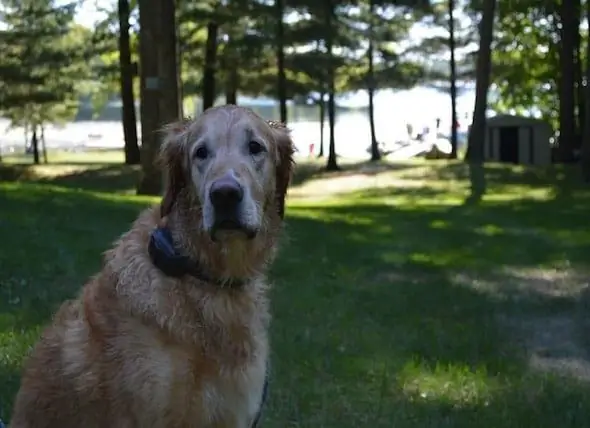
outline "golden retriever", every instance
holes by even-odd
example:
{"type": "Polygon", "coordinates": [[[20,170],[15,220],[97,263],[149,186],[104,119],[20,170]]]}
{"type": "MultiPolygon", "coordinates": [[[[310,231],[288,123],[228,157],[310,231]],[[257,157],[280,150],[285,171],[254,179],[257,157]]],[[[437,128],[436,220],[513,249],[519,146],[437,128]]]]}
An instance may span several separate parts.
{"type": "Polygon", "coordinates": [[[269,319],[265,273],[275,254],[283,219],[285,198],[292,170],[294,148],[287,127],[275,122],[266,122],[248,109],[228,105],[207,110],[200,117],[170,126],[161,150],[161,159],[167,179],[161,206],[145,210],[105,256],[103,269],[85,285],[77,299],[64,303],[34,349],[26,364],[14,408],[11,428],[114,428],[215,427],[248,428],[256,425],[265,392],[269,349],[267,330],[269,319]]]}

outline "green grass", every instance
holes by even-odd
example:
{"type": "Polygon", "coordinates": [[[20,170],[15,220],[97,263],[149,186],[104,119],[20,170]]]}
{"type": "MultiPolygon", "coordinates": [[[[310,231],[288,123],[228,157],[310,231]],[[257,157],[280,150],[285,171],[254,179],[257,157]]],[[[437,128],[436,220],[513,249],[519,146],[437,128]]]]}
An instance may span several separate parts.
{"type": "MultiPolygon", "coordinates": [[[[79,151],[58,149],[49,149],[47,155],[48,162],[53,165],[60,164],[80,164],[113,163],[121,163],[125,160],[123,150],[100,149],[79,151]]],[[[12,153],[4,155],[2,161],[6,164],[33,164],[33,154],[12,153]]],[[[41,151],[40,160],[43,164],[44,160],[43,153],[41,151]]]]}
{"type": "MultiPolygon", "coordinates": [[[[566,317],[573,320],[574,338],[580,334],[585,312],[579,293],[588,279],[590,246],[590,191],[576,186],[575,171],[553,168],[538,170],[494,166],[487,169],[488,190],[480,201],[465,202],[469,194],[468,173],[461,164],[417,161],[383,166],[379,172],[361,165],[340,173],[319,174],[314,166],[302,165],[288,208],[288,237],[273,271],[272,378],[269,403],[264,416],[264,427],[391,427],[568,428],[590,426],[590,390],[585,380],[559,372],[549,373],[531,368],[527,357],[536,329],[520,330],[529,320],[539,320],[538,330],[543,330],[543,320],[566,317]]],[[[100,268],[100,255],[151,199],[129,195],[136,178],[136,169],[104,164],[83,171],[62,166],[42,173],[25,167],[0,170],[7,180],[0,183],[0,383],[0,415],[8,419],[23,357],[60,301],[73,295],[89,276],[100,268]]]]}

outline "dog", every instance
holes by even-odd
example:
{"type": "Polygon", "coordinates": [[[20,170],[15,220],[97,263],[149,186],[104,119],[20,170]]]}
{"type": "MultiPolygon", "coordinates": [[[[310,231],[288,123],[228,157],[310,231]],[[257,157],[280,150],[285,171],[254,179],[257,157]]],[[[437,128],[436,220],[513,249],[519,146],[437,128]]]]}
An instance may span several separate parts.
{"type": "Polygon", "coordinates": [[[256,425],[266,391],[269,356],[268,328],[270,320],[265,272],[275,257],[282,229],[287,189],[292,175],[294,146],[288,128],[277,122],[266,122],[249,109],[229,105],[209,109],[195,119],[185,120],[167,127],[160,153],[160,161],[166,176],[164,193],[160,204],[142,212],[132,226],[105,254],[102,270],[85,285],[77,298],[63,304],[39,340],[25,364],[20,388],[16,396],[11,428],[165,428],[249,428],[256,425]]]}

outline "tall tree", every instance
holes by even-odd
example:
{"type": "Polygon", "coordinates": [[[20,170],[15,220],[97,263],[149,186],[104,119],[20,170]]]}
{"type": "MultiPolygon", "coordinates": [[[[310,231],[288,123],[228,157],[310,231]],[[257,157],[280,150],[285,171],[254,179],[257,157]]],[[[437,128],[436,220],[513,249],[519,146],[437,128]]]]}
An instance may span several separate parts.
{"type": "Polygon", "coordinates": [[[218,31],[219,27],[216,21],[212,20],[207,23],[207,34],[204,66],[202,82],[202,93],[203,111],[213,106],[215,101],[216,93],[215,87],[216,83],[217,56],[218,44],[218,31]]]}
{"type": "Polygon", "coordinates": [[[155,195],[160,194],[162,186],[162,177],[155,165],[155,160],[160,148],[162,135],[160,131],[163,125],[176,121],[180,119],[179,84],[178,84],[175,0],[160,0],[156,2],[148,0],[139,0],[140,24],[140,38],[142,95],[141,99],[142,107],[141,119],[142,123],[142,174],[137,193],[155,195]]]}
{"type": "Polygon", "coordinates": [[[276,34],[276,45],[277,67],[277,96],[279,101],[280,119],[283,123],[287,124],[287,83],[285,71],[285,51],[284,47],[285,41],[284,6],[285,0],[275,0],[276,17],[275,18],[277,23],[276,34]]]}
{"type": "Polygon", "coordinates": [[[88,53],[87,44],[89,35],[73,23],[75,4],[57,5],[51,0],[38,0],[20,1],[4,0],[3,27],[0,31],[0,44],[2,48],[2,56],[0,66],[0,112],[15,125],[30,124],[33,137],[31,141],[35,163],[39,163],[39,132],[43,124],[71,119],[77,113],[80,82],[87,78],[89,70],[87,66],[88,53]]]}
{"type": "Polygon", "coordinates": [[[326,53],[328,61],[328,100],[327,105],[330,134],[328,159],[326,167],[327,171],[332,171],[339,170],[335,146],[335,94],[336,90],[335,85],[336,75],[333,46],[334,45],[335,7],[334,0],[323,0],[324,4],[324,14],[326,37],[325,35],[326,53]]]}
{"type": "Polygon", "coordinates": [[[141,175],[137,190],[138,194],[158,194],[161,190],[161,177],[155,164],[155,160],[159,149],[159,137],[158,132],[160,125],[159,59],[157,50],[160,42],[159,38],[160,0],[156,1],[150,0],[138,0],[140,27],[140,109],[142,142],[141,149],[141,175]]]}
{"type": "MultiPolygon", "coordinates": [[[[585,106],[586,104],[583,130],[584,131],[582,140],[581,155],[581,159],[582,173],[585,183],[590,184],[590,35],[588,35],[588,39],[586,45],[586,68],[585,72],[586,82],[584,88],[585,106]]],[[[590,1],[586,1],[586,21],[590,29],[590,1]]]]}
{"type": "Polygon", "coordinates": [[[325,95],[324,91],[321,91],[318,101],[319,113],[320,137],[320,145],[318,154],[318,158],[323,158],[324,156],[325,134],[324,130],[325,120],[325,105],[326,107],[325,99],[325,95]]]}
{"type": "Polygon", "coordinates": [[[374,59],[375,27],[374,29],[376,0],[369,0],[368,9],[368,45],[367,54],[368,60],[367,83],[367,89],[369,105],[369,117],[371,144],[371,161],[377,161],[381,159],[381,155],[376,135],[374,115],[374,97],[376,86],[375,80],[374,59]]]}
{"type": "Polygon", "coordinates": [[[135,100],[133,86],[134,68],[131,59],[131,54],[129,28],[130,8],[129,0],[118,0],[119,36],[119,56],[120,78],[120,91],[122,103],[122,122],[125,144],[124,142],[125,164],[139,164],[140,160],[140,155],[137,132],[137,121],[135,107],[135,100]]]}
{"type": "Polygon", "coordinates": [[[466,160],[471,163],[476,163],[481,164],[484,160],[484,150],[488,93],[490,81],[491,65],[491,46],[493,38],[493,28],[496,0],[483,0],[483,4],[482,15],[479,27],[480,35],[479,49],[477,57],[476,72],[476,86],[475,101],[473,119],[468,138],[468,147],[466,155],[466,160]]]}
{"type": "Polygon", "coordinates": [[[468,137],[468,146],[466,155],[466,159],[470,166],[471,190],[471,200],[475,202],[485,193],[485,174],[483,169],[487,102],[490,81],[491,65],[491,48],[493,37],[493,28],[496,4],[496,0],[483,0],[482,15],[479,28],[480,36],[479,51],[477,56],[476,73],[476,86],[475,103],[473,116],[473,120],[468,137]]]}
{"type": "Polygon", "coordinates": [[[449,30],[450,71],[449,79],[450,87],[451,109],[451,149],[450,158],[455,159],[457,158],[458,135],[457,122],[457,76],[455,52],[456,48],[455,44],[455,0],[448,0],[449,30]]]}
{"type": "Polygon", "coordinates": [[[355,5],[339,9],[337,34],[340,49],[346,53],[338,58],[345,61],[340,68],[339,79],[346,83],[338,85],[340,89],[348,90],[361,89],[368,93],[368,111],[370,144],[369,149],[372,161],[378,161],[382,155],[379,147],[375,122],[375,113],[374,98],[377,90],[393,88],[398,89],[412,87],[422,75],[422,69],[411,56],[412,50],[402,47],[410,29],[422,12],[428,6],[425,2],[404,0],[364,0],[358,9],[358,18],[352,21],[350,13],[356,9],[355,5]],[[349,40],[342,40],[351,32],[359,35],[364,42],[359,46],[349,40]],[[356,52],[360,49],[364,51],[360,55],[356,52]]]}
{"type": "Polygon", "coordinates": [[[176,2],[179,0],[161,0],[161,14],[159,18],[159,30],[158,61],[160,85],[160,121],[161,125],[168,124],[177,121],[181,118],[181,103],[179,91],[180,86],[178,82],[179,77],[178,68],[176,17],[176,2]]]}
{"type": "Polygon", "coordinates": [[[579,5],[580,0],[564,0],[560,2],[559,13],[561,21],[560,32],[560,71],[559,116],[559,128],[558,159],[562,162],[571,162],[574,158],[574,150],[576,137],[575,114],[575,79],[576,33],[579,32],[579,17],[575,12],[580,10],[579,5]]]}

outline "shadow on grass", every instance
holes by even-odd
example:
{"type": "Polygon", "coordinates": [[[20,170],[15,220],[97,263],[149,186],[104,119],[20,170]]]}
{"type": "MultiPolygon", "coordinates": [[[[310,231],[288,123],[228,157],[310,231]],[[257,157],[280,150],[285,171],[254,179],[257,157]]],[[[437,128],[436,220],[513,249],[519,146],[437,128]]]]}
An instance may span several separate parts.
{"type": "Polygon", "coordinates": [[[4,318],[9,314],[10,322],[4,324],[16,329],[28,329],[35,326],[42,320],[46,320],[64,298],[68,297],[81,286],[89,275],[100,268],[101,254],[132,222],[143,205],[102,200],[81,192],[57,193],[40,185],[24,185],[0,194],[0,204],[2,211],[0,218],[0,234],[3,239],[0,248],[0,279],[1,285],[0,312],[4,318]]]}
{"type": "MultiPolygon", "coordinates": [[[[74,172],[61,174],[51,177],[43,177],[35,172],[36,166],[31,164],[0,164],[0,181],[20,181],[48,183],[69,188],[101,191],[122,192],[136,189],[141,167],[110,163],[105,164],[76,162],[67,164],[51,163],[40,167],[58,169],[65,166],[74,167],[88,167],[74,172]]],[[[329,178],[337,176],[345,176],[355,174],[360,174],[373,176],[382,172],[413,168],[412,164],[395,164],[384,162],[361,162],[344,165],[340,171],[334,172],[326,172],[323,163],[300,160],[296,166],[291,186],[296,186],[316,178],[329,178]]]]}
{"type": "Polygon", "coordinates": [[[352,175],[358,175],[375,176],[378,174],[389,171],[399,171],[416,168],[416,165],[409,163],[378,162],[364,161],[344,164],[340,166],[340,170],[336,171],[325,171],[325,162],[307,162],[303,160],[296,165],[295,172],[292,182],[292,186],[297,186],[302,184],[309,180],[316,179],[325,178],[344,177],[352,175]]]}
{"type": "Polygon", "coordinates": [[[100,191],[132,191],[136,188],[139,177],[139,166],[115,165],[108,165],[95,169],[90,169],[49,179],[43,181],[64,187],[91,190],[100,191]]]}
{"type": "Polygon", "coordinates": [[[522,350],[510,332],[497,323],[497,314],[542,314],[571,313],[578,303],[575,297],[555,297],[534,288],[523,288],[519,278],[505,268],[532,268],[543,266],[587,264],[590,237],[582,217],[560,204],[526,201],[461,212],[443,207],[416,207],[410,210],[376,205],[336,207],[298,207],[290,209],[289,232],[291,238],[273,272],[278,281],[273,296],[275,318],[273,333],[275,378],[270,426],[284,426],[288,420],[292,426],[501,427],[575,427],[590,414],[590,391],[584,383],[531,375],[522,350]],[[533,217],[540,233],[523,234],[512,228],[526,225],[533,217]],[[562,222],[577,228],[577,240],[562,236],[562,222]],[[491,277],[498,287],[490,290],[478,287],[478,280],[491,277]],[[458,281],[457,273],[473,272],[473,282],[458,281]],[[484,231],[493,225],[493,234],[484,231]]]}
{"type": "MultiPolygon", "coordinates": [[[[293,206],[288,209],[288,239],[271,274],[276,284],[272,293],[274,320],[272,327],[273,373],[269,406],[264,418],[266,427],[399,427],[404,428],[443,427],[581,427],[590,413],[590,395],[584,384],[564,380],[552,381],[529,373],[520,349],[496,320],[497,313],[551,313],[570,310],[576,305],[573,298],[556,299],[531,289],[525,293],[507,268],[554,266],[566,261],[570,266],[587,265],[589,234],[586,221],[590,200],[578,200],[578,210],[558,201],[521,200],[459,208],[423,203],[437,194],[431,189],[389,189],[377,189],[379,197],[393,194],[406,198],[406,203],[395,206],[364,203],[360,194],[354,206],[293,206]],[[479,289],[477,282],[458,281],[457,274],[472,272],[475,279],[491,277],[504,287],[501,291],[479,289]]],[[[69,190],[57,191],[38,183],[9,186],[0,196],[0,235],[0,341],[4,353],[0,360],[0,402],[7,417],[18,382],[16,373],[21,360],[60,301],[74,295],[90,274],[100,269],[100,254],[133,220],[143,204],[103,200],[83,192],[69,190]]]]}
{"type": "Polygon", "coordinates": [[[139,167],[120,164],[70,164],[64,165],[52,164],[46,165],[40,167],[56,170],[56,175],[43,176],[36,172],[36,166],[32,165],[0,165],[0,181],[21,181],[43,183],[47,183],[74,189],[83,189],[97,191],[119,192],[132,190],[136,187],[139,176],[139,167]],[[64,166],[82,168],[73,172],[60,173],[60,169],[64,166]]]}
{"type": "Polygon", "coordinates": [[[41,327],[46,324],[64,299],[73,297],[91,274],[100,269],[102,253],[133,221],[143,204],[110,201],[96,198],[84,192],[72,191],[56,191],[55,187],[49,188],[37,183],[26,183],[3,189],[0,193],[0,234],[2,241],[0,248],[0,345],[2,351],[0,358],[0,415],[5,418],[9,414],[18,384],[21,360],[37,339],[41,327]]]}
{"type": "MultiPolygon", "coordinates": [[[[548,185],[554,189],[556,195],[563,197],[571,196],[571,191],[583,189],[587,189],[587,185],[584,184],[581,175],[581,171],[578,165],[565,165],[559,164],[540,167],[536,166],[512,166],[504,164],[496,164],[492,163],[484,165],[485,180],[492,188],[497,185],[521,185],[525,186],[548,185]]],[[[426,177],[444,180],[471,180],[473,184],[473,172],[465,162],[434,161],[435,167],[425,173],[426,177]]]]}

